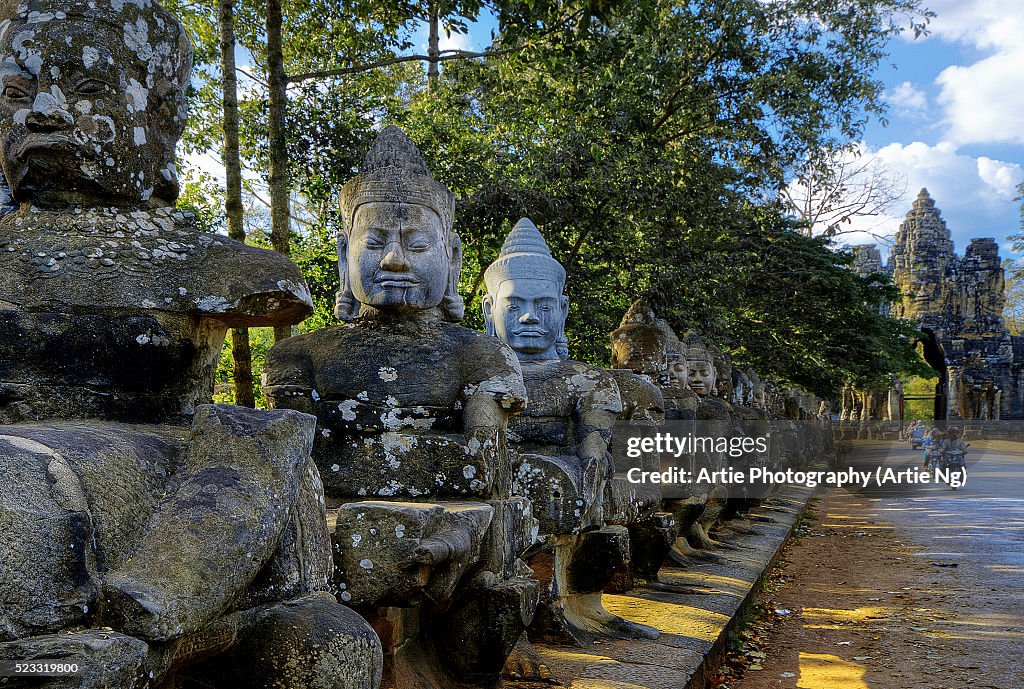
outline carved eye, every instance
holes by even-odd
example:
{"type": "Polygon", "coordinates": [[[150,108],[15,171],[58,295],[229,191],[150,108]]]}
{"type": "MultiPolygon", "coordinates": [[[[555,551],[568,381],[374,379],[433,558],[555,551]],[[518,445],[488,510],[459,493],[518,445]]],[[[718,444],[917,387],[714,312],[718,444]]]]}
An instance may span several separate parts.
{"type": "Polygon", "coordinates": [[[507,310],[511,312],[513,311],[517,311],[519,310],[519,306],[517,304],[511,303],[507,306],[507,310]]]}
{"type": "Polygon", "coordinates": [[[3,90],[4,97],[16,100],[26,99],[30,97],[28,89],[20,85],[10,84],[6,84],[3,90]]]}
{"type": "Polygon", "coordinates": [[[107,83],[97,79],[85,79],[77,84],[76,89],[77,92],[84,95],[94,95],[102,93],[106,91],[110,88],[107,83]]]}

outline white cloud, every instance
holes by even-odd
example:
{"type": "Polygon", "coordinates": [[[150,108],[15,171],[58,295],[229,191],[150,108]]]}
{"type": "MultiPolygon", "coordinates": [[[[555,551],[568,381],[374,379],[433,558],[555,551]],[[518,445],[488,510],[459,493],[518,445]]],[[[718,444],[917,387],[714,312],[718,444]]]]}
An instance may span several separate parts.
{"type": "Polygon", "coordinates": [[[1024,179],[1024,172],[1019,164],[997,161],[981,155],[977,160],[978,174],[982,181],[994,190],[996,194],[1006,201],[1013,201],[1017,194],[1017,187],[1024,179]]]}
{"type": "Polygon", "coordinates": [[[935,81],[941,89],[938,99],[945,109],[944,123],[947,129],[947,138],[962,144],[979,143],[1011,143],[1024,144],[1024,43],[1021,48],[1004,51],[968,66],[951,65],[942,71],[935,81]]]}
{"type": "Polygon", "coordinates": [[[948,42],[965,44],[988,54],[970,65],[953,65],[943,70],[935,80],[941,91],[938,98],[945,111],[946,139],[962,144],[999,142],[1024,144],[1024,24],[1024,15],[1007,0],[933,0],[927,3],[938,14],[930,26],[933,36],[948,42]]]}
{"type": "Polygon", "coordinates": [[[1024,180],[1024,172],[1020,165],[984,157],[977,158],[960,153],[952,142],[943,142],[933,146],[920,142],[907,144],[893,143],[876,150],[864,148],[864,155],[878,159],[892,171],[906,179],[906,194],[882,216],[857,218],[848,227],[855,232],[841,237],[844,244],[877,243],[879,236],[887,237],[894,235],[920,189],[927,188],[941,211],[958,245],[962,247],[970,236],[993,236],[1000,240],[1015,231],[1016,204],[1014,200],[1016,185],[1024,180]]]}
{"type": "Polygon", "coordinates": [[[473,40],[468,34],[464,34],[452,33],[448,35],[442,30],[439,37],[439,48],[441,51],[450,50],[463,50],[470,51],[474,49],[473,40]]]}
{"type": "Polygon", "coordinates": [[[928,105],[927,95],[908,80],[885,92],[885,100],[901,115],[920,118],[924,116],[928,105]]]}

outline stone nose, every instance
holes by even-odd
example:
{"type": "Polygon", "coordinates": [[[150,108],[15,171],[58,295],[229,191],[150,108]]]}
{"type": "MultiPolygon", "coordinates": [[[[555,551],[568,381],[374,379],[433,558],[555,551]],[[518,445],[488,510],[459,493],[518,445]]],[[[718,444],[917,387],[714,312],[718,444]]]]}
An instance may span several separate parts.
{"type": "Polygon", "coordinates": [[[65,109],[65,104],[49,93],[42,92],[37,95],[31,110],[26,117],[25,122],[27,129],[36,132],[49,132],[70,129],[74,124],[74,120],[70,113],[65,109]]]}
{"type": "Polygon", "coordinates": [[[519,322],[525,324],[535,324],[540,322],[540,320],[532,311],[527,311],[519,318],[519,322]]]}
{"type": "Polygon", "coordinates": [[[381,261],[380,265],[383,270],[390,271],[404,271],[410,268],[409,264],[400,246],[393,245],[387,251],[381,261]]]}

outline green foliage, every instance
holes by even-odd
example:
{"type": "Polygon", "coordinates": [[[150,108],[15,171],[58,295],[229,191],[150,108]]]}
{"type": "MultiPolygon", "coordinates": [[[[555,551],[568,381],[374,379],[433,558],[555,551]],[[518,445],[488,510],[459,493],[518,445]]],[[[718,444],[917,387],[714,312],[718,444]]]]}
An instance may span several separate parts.
{"type": "MultiPolygon", "coordinates": [[[[274,334],[272,328],[253,328],[249,330],[252,353],[252,365],[255,384],[255,400],[257,408],[267,409],[267,402],[260,383],[267,353],[274,344],[274,334]]],[[[213,400],[215,404],[235,404],[235,393],[233,384],[234,374],[234,363],[231,352],[231,337],[230,332],[221,351],[216,378],[213,400]]]]}
{"type": "MultiPolygon", "coordinates": [[[[498,17],[501,28],[491,59],[447,62],[438,87],[428,91],[423,64],[412,62],[358,70],[414,49],[411,36],[426,3],[285,0],[286,69],[293,77],[345,67],[353,72],[330,79],[298,79],[290,88],[289,149],[297,205],[292,254],[312,285],[317,311],[304,330],[331,323],[337,276],[334,236],[341,228],[336,197],[382,124],[399,123],[420,146],[433,172],[460,198],[455,221],[465,249],[462,291],[467,300],[467,326],[481,327],[482,272],[496,256],[511,224],[524,215],[538,223],[568,273],[567,292],[572,303],[568,329],[572,356],[604,365],[609,335],[632,300],[647,296],[678,330],[697,328],[733,352],[737,363],[828,397],[847,382],[865,386],[918,367],[912,328],[881,315],[876,306],[893,295],[891,286],[859,278],[849,270],[850,258],[821,241],[801,237],[774,198],[801,165],[827,157],[858,140],[868,117],[883,118],[882,86],[873,73],[893,36],[905,29],[920,33],[930,15],[917,0],[776,0],[692,1],[682,0],[459,2],[441,4],[444,25],[456,32],[486,8],[498,17]]],[[[265,105],[259,84],[262,47],[259,7],[240,8],[239,36],[252,55],[257,82],[242,98],[244,153],[250,170],[266,170],[265,105]]],[[[198,84],[194,102],[202,112],[190,130],[191,146],[208,144],[218,102],[198,84]]]]}

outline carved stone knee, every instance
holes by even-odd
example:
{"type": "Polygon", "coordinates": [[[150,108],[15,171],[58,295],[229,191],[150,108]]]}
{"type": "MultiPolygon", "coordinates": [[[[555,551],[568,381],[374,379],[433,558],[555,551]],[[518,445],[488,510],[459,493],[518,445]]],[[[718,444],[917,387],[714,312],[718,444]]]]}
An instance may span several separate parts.
{"type": "Polygon", "coordinates": [[[245,686],[256,689],[377,689],[381,679],[383,659],[380,641],[367,622],[352,610],[336,602],[330,594],[320,593],[270,607],[256,614],[252,622],[241,631],[242,638],[225,656],[211,660],[209,665],[216,666],[217,687],[245,686]]]}

